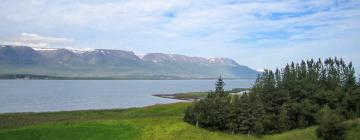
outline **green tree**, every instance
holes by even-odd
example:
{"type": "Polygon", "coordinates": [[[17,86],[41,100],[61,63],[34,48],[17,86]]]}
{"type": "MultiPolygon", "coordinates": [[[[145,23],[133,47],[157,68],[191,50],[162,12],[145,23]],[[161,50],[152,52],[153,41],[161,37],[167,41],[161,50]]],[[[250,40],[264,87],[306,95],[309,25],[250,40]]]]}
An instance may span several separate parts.
{"type": "Polygon", "coordinates": [[[257,121],[255,124],[254,129],[254,133],[256,136],[260,136],[264,134],[265,133],[264,130],[263,122],[261,121],[257,121]]]}
{"type": "Polygon", "coordinates": [[[247,94],[244,94],[240,96],[236,95],[233,97],[234,99],[232,103],[232,116],[230,122],[232,129],[231,131],[237,133],[241,133],[246,134],[250,133],[251,121],[252,118],[251,117],[250,102],[249,98],[247,94]]]}
{"type": "Polygon", "coordinates": [[[258,95],[254,93],[250,93],[248,94],[250,101],[250,107],[251,115],[250,113],[251,123],[250,132],[255,134],[258,135],[263,133],[263,127],[261,124],[261,130],[259,124],[260,123],[262,123],[265,113],[265,112],[264,108],[263,103],[258,95]]]}
{"type": "Polygon", "coordinates": [[[317,120],[319,124],[319,126],[316,131],[318,138],[325,140],[344,140],[345,138],[345,134],[346,128],[343,122],[342,123],[343,119],[341,115],[340,115],[335,111],[330,109],[330,107],[326,106],[320,110],[317,115],[317,120]]]}
{"type": "Polygon", "coordinates": [[[360,116],[360,88],[357,88],[357,89],[349,91],[345,93],[345,96],[342,101],[341,106],[342,111],[341,113],[346,115],[347,118],[352,119],[356,118],[360,116]]]}
{"type": "Polygon", "coordinates": [[[238,95],[234,95],[231,104],[231,111],[228,125],[232,133],[236,133],[249,134],[247,135],[253,134],[257,131],[255,127],[258,122],[261,122],[262,118],[264,114],[263,107],[260,101],[255,95],[255,94],[250,93],[246,93],[240,96],[238,95]]]}
{"type": "Polygon", "coordinates": [[[225,84],[222,78],[220,77],[217,82],[216,85],[215,92],[213,93],[209,93],[207,97],[196,102],[195,102],[185,111],[184,120],[185,121],[195,125],[213,130],[221,130],[223,131],[227,129],[227,127],[230,109],[230,97],[228,93],[225,93],[224,88],[223,88],[225,84]]]}
{"type": "Polygon", "coordinates": [[[215,92],[211,94],[208,95],[213,96],[224,97],[228,96],[228,92],[227,94],[224,89],[225,83],[222,77],[220,76],[216,82],[215,87],[215,92]]]}
{"type": "Polygon", "coordinates": [[[291,128],[290,121],[290,119],[288,115],[288,106],[289,105],[285,104],[281,106],[281,108],[279,116],[279,128],[281,132],[288,130],[291,128]]]}
{"type": "Polygon", "coordinates": [[[193,104],[188,107],[185,111],[183,120],[188,123],[193,124],[197,126],[203,127],[208,125],[210,121],[206,116],[208,114],[207,109],[208,106],[206,101],[202,100],[197,101],[193,102],[193,104]]]}
{"type": "Polygon", "coordinates": [[[319,123],[320,125],[317,133],[319,137],[326,139],[333,137],[341,139],[343,134],[342,116],[347,119],[355,118],[360,116],[360,86],[356,84],[355,72],[351,62],[347,64],[341,59],[336,58],[328,58],[323,61],[319,58],[316,62],[313,59],[296,63],[292,62],[288,64],[282,69],[276,69],[275,72],[266,69],[262,74],[259,74],[254,85],[248,94],[231,96],[223,90],[225,84],[221,76],[217,81],[215,85],[215,92],[211,93],[205,98],[195,102],[185,111],[184,121],[191,123],[204,128],[225,131],[230,131],[234,133],[253,134],[258,135],[276,133],[292,129],[310,126],[319,123]],[[322,107],[324,107],[317,115],[313,115],[322,107]],[[330,121],[335,119],[335,123],[330,121]]]}
{"type": "Polygon", "coordinates": [[[238,104],[240,103],[240,99],[239,95],[234,95],[231,100],[230,109],[230,111],[228,115],[228,120],[229,120],[227,124],[227,128],[231,131],[230,132],[234,134],[234,133],[238,133],[239,132],[238,128],[241,121],[240,119],[239,121],[239,115],[238,117],[239,111],[238,104]]]}

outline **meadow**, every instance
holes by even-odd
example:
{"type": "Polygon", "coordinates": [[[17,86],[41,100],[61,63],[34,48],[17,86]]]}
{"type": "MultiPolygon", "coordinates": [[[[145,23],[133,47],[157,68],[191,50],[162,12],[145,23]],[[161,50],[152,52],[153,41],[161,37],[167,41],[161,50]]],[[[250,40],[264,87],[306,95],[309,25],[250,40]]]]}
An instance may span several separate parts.
{"type": "MultiPolygon", "coordinates": [[[[113,140],[117,139],[126,140],[147,140],[152,139],[156,140],[181,139],[210,140],[261,140],[313,140],[317,139],[315,134],[316,126],[288,131],[280,134],[267,135],[260,137],[241,135],[236,135],[215,131],[211,131],[188,124],[182,121],[183,113],[185,109],[191,103],[179,103],[156,105],[140,108],[101,110],[91,110],[79,111],[57,112],[35,113],[13,113],[0,115],[0,140],[58,140],[62,139],[91,140],[102,140],[106,139],[113,140]]],[[[347,121],[348,126],[347,139],[352,140],[356,140],[360,138],[360,120],[347,121]]]]}

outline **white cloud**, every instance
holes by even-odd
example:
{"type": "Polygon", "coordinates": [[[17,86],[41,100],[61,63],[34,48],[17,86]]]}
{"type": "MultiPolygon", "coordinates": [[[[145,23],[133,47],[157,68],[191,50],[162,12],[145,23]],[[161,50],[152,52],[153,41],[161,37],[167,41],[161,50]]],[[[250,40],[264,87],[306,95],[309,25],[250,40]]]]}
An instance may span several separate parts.
{"type": "Polygon", "coordinates": [[[43,36],[37,34],[27,33],[23,32],[18,35],[8,38],[0,39],[0,44],[5,45],[14,45],[21,46],[40,47],[52,47],[62,45],[67,45],[71,44],[73,40],[71,39],[57,37],[53,37],[43,36]]]}
{"type": "Polygon", "coordinates": [[[10,41],[6,41],[0,40],[0,45],[7,45],[22,46],[36,47],[45,48],[50,46],[46,43],[40,42],[42,43],[30,43],[20,42],[10,41]]]}
{"type": "Polygon", "coordinates": [[[53,43],[57,44],[68,43],[72,42],[72,39],[63,38],[57,37],[51,37],[41,36],[36,34],[26,33],[24,32],[20,34],[21,35],[14,38],[16,40],[27,42],[42,42],[53,43]]]}
{"type": "MultiPolygon", "coordinates": [[[[347,1],[317,0],[308,1],[298,0],[277,1],[259,0],[244,0],[240,1],[226,0],[123,0],[93,0],[89,1],[77,0],[36,0],[22,1],[4,0],[0,6],[0,27],[3,37],[23,32],[36,33],[45,33],[50,36],[62,36],[76,39],[77,46],[99,48],[105,48],[126,49],[140,53],[144,53],[157,51],[209,57],[224,56],[236,58],[241,63],[260,68],[272,68],[264,61],[272,59],[275,66],[284,63],[282,62],[296,60],[301,57],[296,52],[307,52],[302,54],[303,57],[331,56],[346,54],[337,52],[329,52],[334,48],[344,47],[337,51],[350,52],[360,51],[359,47],[360,43],[356,37],[360,36],[360,0],[347,1]],[[277,55],[285,51],[289,51],[283,57],[277,55]],[[310,52],[314,50],[319,51],[319,55],[310,52]]],[[[25,35],[17,39],[12,38],[14,42],[43,43],[47,46],[51,46],[52,39],[36,42],[26,38],[40,38],[35,36],[30,37],[25,35]]],[[[360,62],[359,57],[353,56],[354,60],[360,62]]]]}

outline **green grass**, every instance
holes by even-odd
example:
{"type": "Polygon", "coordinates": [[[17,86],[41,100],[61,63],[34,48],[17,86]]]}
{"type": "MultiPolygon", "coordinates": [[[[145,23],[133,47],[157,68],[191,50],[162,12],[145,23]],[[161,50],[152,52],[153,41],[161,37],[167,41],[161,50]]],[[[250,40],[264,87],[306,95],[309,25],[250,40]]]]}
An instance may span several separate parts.
{"type": "Polygon", "coordinates": [[[198,98],[196,99],[202,98],[208,95],[209,92],[191,92],[187,93],[178,93],[173,95],[177,97],[178,98],[189,99],[198,98]]]}
{"type": "MultiPolygon", "coordinates": [[[[155,94],[152,96],[156,96],[158,97],[174,99],[185,100],[194,100],[203,98],[207,96],[212,91],[209,91],[205,92],[188,92],[182,93],[166,94],[155,94]]],[[[233,89],[225,91],[225,93],[235,93],[248,90],[250,89],[246,88],[233,88],[233,89]]]]}
{"type": "Polygon", "coordinates": [[[1,132],[0,137],[1,140],[10,139],[31,139],[29,140],[42,139],[64,140],[75,139],[91,139],[95,140],[108,139],[133,139],[139,132],[137,128],[129,124],[119,122],[115,121],[103,121],[99,122],[90,122],[70,123],[39,125],[1,132]]]}
{"type": "Polygon", "coordinates": [[[209,92],[186,92],[188,93],[183,93],[167,94],[156,94],[152,96],[155,96],[165,98],[175,99],[184,100],[190,100],[199,99],[203,98],[209,94],[209,92]]]}
{"type": "MultiPolygon", "coordinates": [[[[44,113],[27,113],[5,114],[0,115],[0,140],[58,140],[62,139],[71,140],[71,139],[80,140],[84,139],[89,140],[103,140],[108,139],[131,140],[133,139],[138,140],[153,140],[175,140],[179,139],[212,140],[288,140],[309,140],[316,139],[315,132],[316,127],[311,127],[304,129],[299,129],[279,134],[269,135],[258,138],[252,136],[240,135],[233,135],[214,131],[210,131],[187,124],[182,121],[183,110],[190,104],[188,103],[174,103],[176,104],[158,105],[140,108],[109,110],[79,111],[44,113]]],[[[348,121],[349,130],[347,134],[348,139],[353,140],[360,139],[360,119],[356,120],[348,121]]]]}

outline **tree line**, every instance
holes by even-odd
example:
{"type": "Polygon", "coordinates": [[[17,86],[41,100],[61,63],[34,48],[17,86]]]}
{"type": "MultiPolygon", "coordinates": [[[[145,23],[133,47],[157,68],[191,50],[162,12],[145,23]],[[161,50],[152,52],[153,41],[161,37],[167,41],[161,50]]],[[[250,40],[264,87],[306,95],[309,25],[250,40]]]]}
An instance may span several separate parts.
{"type": "Polygon", "coordinates": [[[238,133],[250,135],[258,135],[278,133],[297,128],[302,128],[317,124],[321,124],[317,130],[317,134],[320,138],[327,139],[343,139],[345,128],[342,124],[342,120],[356,118],[360,116],[360,92],[359,83],[356,83],[355,71],[352,63],[345,63],[341,58],[328,58],[323,61],[320,59],[316,60],[312,59],[308,60],[304,60],[299,63],[289,63],[283,69],[270,70],[266,70],[258,76],[255,83],[249,92],[241,95],[230,95],[224,92],[223,88],[225,84],[221,76],[217,82],[215,90],[203,99],[196,101],[185,110],[184,121],[206,129],[223,131],[231,133],[238,133]]]}

